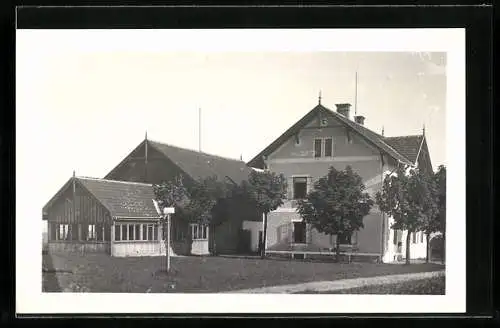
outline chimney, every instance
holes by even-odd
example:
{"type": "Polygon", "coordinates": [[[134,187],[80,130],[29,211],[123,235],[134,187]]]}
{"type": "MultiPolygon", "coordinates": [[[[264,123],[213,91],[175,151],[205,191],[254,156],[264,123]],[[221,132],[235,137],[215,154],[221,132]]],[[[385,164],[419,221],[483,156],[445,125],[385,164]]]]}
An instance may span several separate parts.
{"type": "Polygon", "coordinates": [[[336,104],[337,110],[338,113],[346,117],[346,118],[350,118],[349,113],[350,115],[350,110],[351,104],[347,103],[342,103],[344,104],[336,104]]]}
{"type": "Polygon", "coordinates": [[[354,119],[357,124],[364,125],[364,123],[365,117],[361,115],[357,115],[359,116],[355,116],[354,119]]]}

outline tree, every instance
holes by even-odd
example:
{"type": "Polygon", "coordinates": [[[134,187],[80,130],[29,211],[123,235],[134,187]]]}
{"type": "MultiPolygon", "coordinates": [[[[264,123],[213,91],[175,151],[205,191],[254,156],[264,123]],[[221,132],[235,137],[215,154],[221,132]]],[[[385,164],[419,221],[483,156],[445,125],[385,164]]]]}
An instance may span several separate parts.
{"type": "Polygon", "coordinates": [[[286,196],[286,179],[283,174],[278,174],[268,171],[252,171],[249,176],[248,182],[246,181],[242,182],[239,190],[244,192],[249,198],[260,212],[264,214],[264,224],[263,239],[261,247],[261,257],[265,258],[265,243],[267,236],[267,221],[268,213],[276,209],[283,204],[283,200],[286,196]]]}
{"type": "Polygon", "coordinates": [[[343,170],[337,171],[333,166],[329,168],[327,175],[319,179],[314,185],[314,189],[307,195],[305,199],[298,202],[298,211],[305,221],[310,224],[318,231],[329,235],[337,235],[336,242],[336,260],[338,261],[340,257],[340,235],[349,235],[363,227],[363,219],[369,212],[373,205],[373,201],[368,193],[364,192],[365,188],[361,177],[348,166],[343,170]]]}
{"type": "Polygon", "coordinates": [[[167,181],[157,185],[153,185],[154,195],[155,193],[155,198],[158,202],[160,208],[169,207],[175,207],[176,211],[176,216],[186,216],[188,211],[188,206],[190,202],[190,194],[183,182],[182,176],[178,176],[175,180],[167,181]]]}
{"type": "Polygon", "coordinates": [[[437,199],[437,208],[438,210],[436,215],[439,229],[437,231],[441,232],[443,239],[442,260],[444,264],[445,258],[445,247],[446,225],[446,166],[440,165],[437,171],[434,175],[434,181],[436,189],[437,199]]]}
{"type": "Polygon", "coordinates": [[[407,230],[406,243],[406,264],[410,264],[410,242],[411,234],[422,229],[433,217],[436,213],[437,209],[437,205],[434,196],[432,182],[425,173],[417,169],[411,169],[406,166],[399,166],[395,175],[389,175],[385,177],[382,190],[376,193],[376,202],[381,211],[392,217],[394,221],[390,229],[407,230]]]}

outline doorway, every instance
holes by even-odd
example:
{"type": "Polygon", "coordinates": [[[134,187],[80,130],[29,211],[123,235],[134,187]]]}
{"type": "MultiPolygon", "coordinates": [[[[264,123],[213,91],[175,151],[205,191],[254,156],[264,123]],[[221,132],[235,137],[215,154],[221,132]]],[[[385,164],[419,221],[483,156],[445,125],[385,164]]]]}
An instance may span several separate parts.
{"type": "Polygon", "coordinates": [[[293,225],[294,231],[293,236],[294,238],[293,242],[299,244],[305,244],[306,242],[306,223],[303,221],[299,222],[294,222],[293,225]]]}

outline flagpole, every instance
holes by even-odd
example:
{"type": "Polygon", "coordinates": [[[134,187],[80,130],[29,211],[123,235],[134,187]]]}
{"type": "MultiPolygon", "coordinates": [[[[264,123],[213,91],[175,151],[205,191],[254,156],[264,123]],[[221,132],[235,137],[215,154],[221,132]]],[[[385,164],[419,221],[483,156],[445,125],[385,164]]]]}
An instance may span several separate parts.
{"type": "Polygon", "coordinates": [[[356,70],[355,77],[355,104],[354,109],[355,107],[355,115],[357,115],[357,96],[358,90],[357,92],[358,84],[358,73],[356,70]]]}

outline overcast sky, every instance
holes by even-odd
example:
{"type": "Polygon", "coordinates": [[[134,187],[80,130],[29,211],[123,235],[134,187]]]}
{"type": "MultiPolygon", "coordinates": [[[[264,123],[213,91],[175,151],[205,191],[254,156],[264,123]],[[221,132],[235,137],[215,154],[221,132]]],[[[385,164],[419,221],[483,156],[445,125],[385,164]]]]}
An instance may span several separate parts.
{"type": "Polygon", "coordinates": [[[49,199],[75,171],[77,175],[103,177],[144,139],[146,130],[150,139],[192,149],[198,149],[198,109],[201,108],[201,149],[206,152],[248,161],[316,105],[320,89],[323,105],[335,110],[335,103],[349,102],[354,105],[355,85],[355,72],[358,71],[358,113],[366,117],[365,126],[380,133],[383,125],[387,136],[421,134],[424,123],[434,168],[445,163],[446,54],[441,52],[416,52],[268,51],[220,51],[153,49],[130,45],[129,40],[89,34],[59,34],[48,31],[18,39],[17,72],[17,117],[18,135],[30,136],[18,142],[18,164],[30,171],[34,160],[39,171],[42,204],[49,199]],[[127,43],[127,48],[109,47],[109,43],[127,43]],[[40,157],[33,158],[35,148],[40,157]]]}

